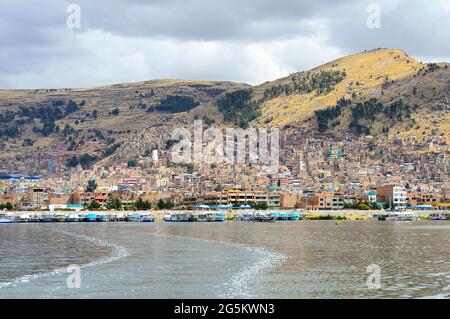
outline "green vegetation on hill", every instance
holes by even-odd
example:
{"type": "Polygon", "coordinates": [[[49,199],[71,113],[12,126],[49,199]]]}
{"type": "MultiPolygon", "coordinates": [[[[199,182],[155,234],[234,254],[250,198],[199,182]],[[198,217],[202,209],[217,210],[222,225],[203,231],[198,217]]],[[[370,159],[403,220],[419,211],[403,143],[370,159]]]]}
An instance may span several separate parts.
{"type": "Polygon", "coordinates": [[[264,99],[272,99],[282,94],[289,95],[300,93],[310,93],[314,91],[319,95],[326,94],[332,91],[335,85],[339,83],[345,79],[346,75],[345,71],[322,71],[318,73],[307,72],[304,76],[294,76],[291,80],[292,83],[272,87],[265,90],[264,95],[264,99]]]}
{"type": "Polygon", "coordinates": [[[91,166],[92,164],[96,162],[97,158],[88,154],[85,153],[79,157],[73,156],[67,160],[67,166],[72,167],[77,167],[75,166],[80,165],[84,168],[87,168],[91,166]]]}
{"type": "Polygon", "coordinates": [[[147,110],[147,112],[159,111],[160,112],[179,113],[188,111],[200,105],[200,103],[196,101],[193,97],[188,96],[176,95],[168,95],[165,99],[161,100],[158,104],[150,106],[147,110]]]}
{"type": "MultiPolygon", "coordinates": [[[[351,101],[343,99],[339,100],[336,106],[331,107],[321,110],[315,111],[316,119],[319,132],[325,132],[330,129],[329,125],[329,121],[339,118],[343,113],[343,109],[348,106],[350,113],[350,123],[348,128],[358,135],[366,134],[370,134],[370,128],[365,124],[375,122],[379,116],[384,116],[391,125],[402,121],[406,118],[410,118],[412,113],[418,106],[411,107],[409,104],[405,104],[402,99],[394,101],[386,106],[375,98],[371,98],[371,99],[352,105],[351,101]]],[[[384,126],[383,131],[385,134],[388,130],[388,127],[384,126]]]]}
{"type": "Polygon", "coordinates": [[[238,125],[242,128],[247,128],[249,123],[255,119],[260,115],[259,108],[259,104],[255,101],[252,100],[253,92],[251,89],[243,89],[227,93],[219,99],[217,103],[219,110],[223,113],[225,122],[229,122],[238,125]]]}
{"type": "Polygon", "coordinates": [[[0,123],[5,123],[6,129],[0,131],[0,136],[16,137],[20,135],[21,131],[20,127],[25,125],[34,123],[34,120],[40,120],[42,127],[36,126],[33,127],[33,132],[48,136],[53,133],[59,131],[59,129],[55,123],[55,121],[62,119],[67,116],[80,110],[80,108],[74,101],[69,100],[65,108],[64,106],[65,102],[61,100],[55,100],[46,105],[47,104],[41,104],[34,106],[30,106],[22,105],[17,112],[9,110],[4,113],[0,114],[0,123]]]}
{"type": "Polygon", "coordinates": [[[336,106],[331,107],[321,110],[315,111],[316,119],[318,124],[318,128],[320,132],[324,132],[328,130],[328,125],[329,121],[334,119],[340,116],[342,108],[350,104],[352,102],[351,101],[344,98],[343,98],[338,101],[337,102],[336,106]]]}

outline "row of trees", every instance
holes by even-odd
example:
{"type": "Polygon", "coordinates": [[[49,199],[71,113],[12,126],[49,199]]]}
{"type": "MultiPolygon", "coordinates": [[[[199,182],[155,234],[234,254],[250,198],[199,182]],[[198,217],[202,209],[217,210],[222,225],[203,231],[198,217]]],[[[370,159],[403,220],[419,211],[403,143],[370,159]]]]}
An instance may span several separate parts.
{"type": "MultiPolygon", "coordinates": [[[[107,209],[114,210],[123,210],[121,209],[130,210],[149,210],[152,208],[152,204],[148,200],[144,200],[140,198],[136,201],[132,203],[123,204],[121,200],[117,197],[109,196],[109,197],[105,205],[107,209]]],[[[155,206],[159,209],[172,209],[174,206],[173,201],[160,199],[155,206]]],[[[94,199],[87,207],[87,209],[92,210],[98,210],[102,208],[102,204],[94,199]]]]}
{"type": "Polygon", "coordinates": [[[377,210],[382,208],[376,203],[369,203],[366,201],[364,202],[360,202],[350,203],[344,204],[344,208],[347,209],[366,210],[377,210]]]}
{"type": "Polygon", "coordinates": [[[344,80],[346,76],[346,72],[337,70],[338,71],[322,71],[318,73],[314,73],[308,72],[297,77],[295,75],[291,80],[292,82],[284,85],[280,85],[268,88],[264,93],[264,100],[275,98],[282,94],[289,95],[297,93],[310,93],[314,91],[319,95],[331,92],[337,84],[344,80]]]}
{"type": "Polygon", "coordinates": [[[10,211],[14,209],[13,205],[9,202],[5,203],[0,204],[0,210],[8,210],[10,211]]]}

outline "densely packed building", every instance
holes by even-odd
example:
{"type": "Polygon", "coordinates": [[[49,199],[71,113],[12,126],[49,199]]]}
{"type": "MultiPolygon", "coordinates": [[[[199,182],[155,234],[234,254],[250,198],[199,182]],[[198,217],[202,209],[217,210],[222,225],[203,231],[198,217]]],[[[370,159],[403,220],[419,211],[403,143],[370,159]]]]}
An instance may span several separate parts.
{"type": "Polygon", "coordinates": [[[328,138],[313,138],[302,133],[282,132],[281,137],[279,166],[277,172],[268,174],[257,164],[246,163],[231,165],[225,163],[207,164],[175,164],[170,161],[170,150],[137,158],[133,165],[126,164],[106,165],[99,163],[89,168],[80,167],[69,169],[65,166],[66,159],[55,150],[51,152],[30,154],[14,161],[0,160],[0,203],[8,202],[22,209],[56,207],[71,205],[88,206],[93,200],[105,204],[110,197],[120,198],[123,203],[130,203],[140,198],[156,204],[161,199],[170,201],[177,207],[261,205],[270,208],[338,209],[354,207],[361,202],[372,208],[382,205],[395,208],[421,207],[450,208],[450,146],[439,136],[422,140],[412,137],[390,141],[383,136],[366,136],[358,137],[345,134],[328,138]],[[96,190],[86,191],[88,180],[95,180],[96,190]]]}

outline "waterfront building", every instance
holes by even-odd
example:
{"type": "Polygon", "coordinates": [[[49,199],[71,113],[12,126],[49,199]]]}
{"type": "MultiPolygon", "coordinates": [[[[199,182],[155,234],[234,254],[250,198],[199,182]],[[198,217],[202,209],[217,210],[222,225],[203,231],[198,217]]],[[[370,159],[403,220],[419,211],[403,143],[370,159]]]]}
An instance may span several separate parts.
{"type": "Polygon", "coordinates": [[[392,185],[386,185],[384,186],[377,187],[377,202],[385,204],[389,204],[390,207],[397,210],[401,210],[406,209],[407,203],[407,190],[403,187],[392,185]]]}

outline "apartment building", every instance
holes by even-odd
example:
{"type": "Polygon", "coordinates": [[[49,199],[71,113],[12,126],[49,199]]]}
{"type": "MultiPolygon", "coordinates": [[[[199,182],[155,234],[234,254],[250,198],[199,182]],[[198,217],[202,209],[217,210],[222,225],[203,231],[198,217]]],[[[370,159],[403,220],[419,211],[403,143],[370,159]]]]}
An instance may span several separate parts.
{"type": "Polygon", "coordinates": [[[397,210],[401,210],[406,209],[407,203],[407,190],[403,187],[392,185],[385,185],[383,186],[377,187],[377,202],[385,204],[389,204],[390,207],[397,210]]]}

